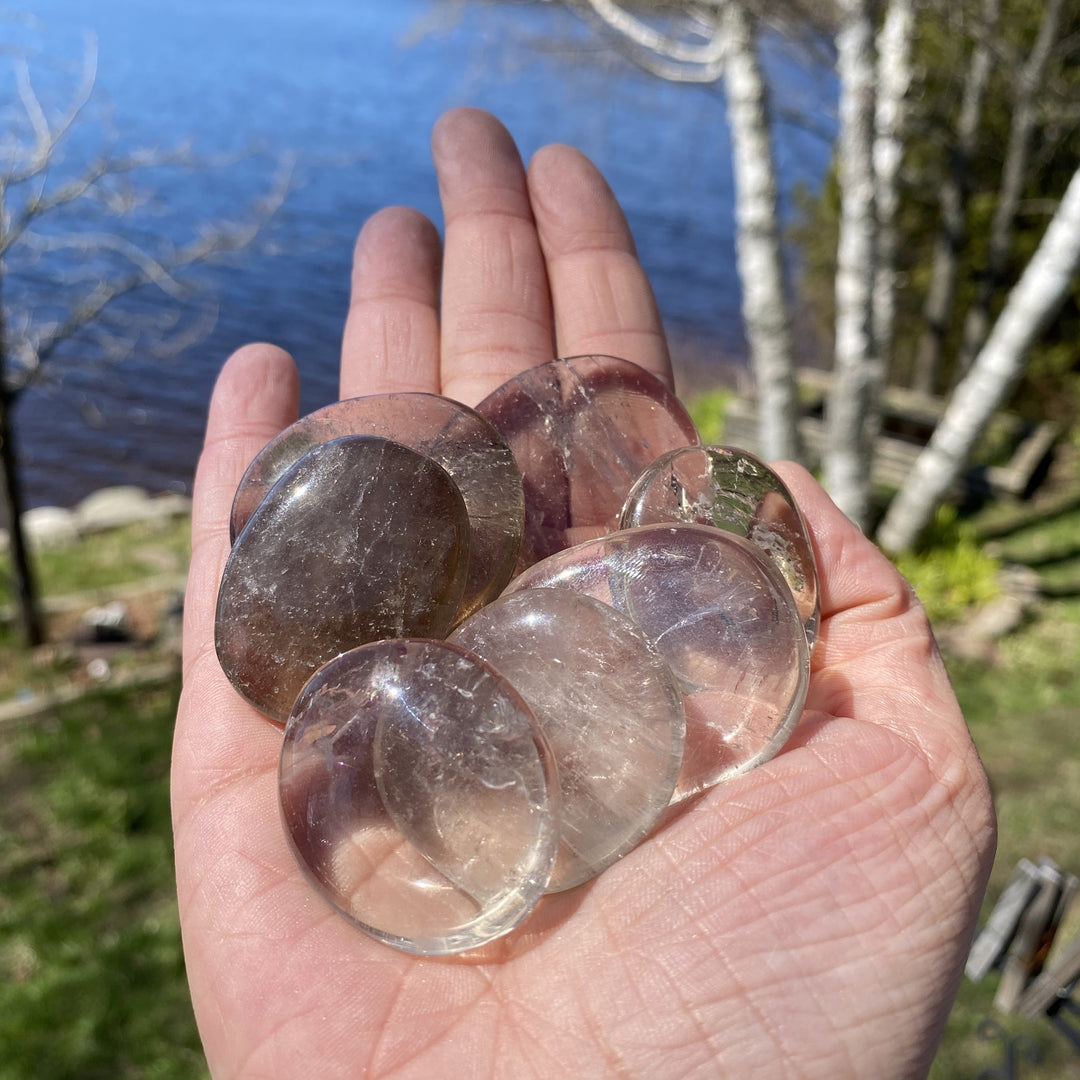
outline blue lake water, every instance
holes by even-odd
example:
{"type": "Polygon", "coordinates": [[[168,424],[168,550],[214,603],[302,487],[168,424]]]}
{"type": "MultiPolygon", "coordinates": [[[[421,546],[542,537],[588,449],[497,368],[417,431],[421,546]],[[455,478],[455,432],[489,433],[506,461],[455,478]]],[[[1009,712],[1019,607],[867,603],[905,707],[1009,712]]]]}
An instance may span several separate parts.
{"type": "MultiPolygon", "coordinates": [[[[51,384],[30,390],[20,403],[17,422],[30,505],[68,504],[104,484],[138,483],[152,490],[189,489],[213,378],[228,353],[247,340],[273,340],[293,353],[302,369],[304,410],[324,404],[335,395],[337,344],[346,307],[350,252],[357,229],[371,212],[388,203],[412,204],[441,223],[427,140],[439,113],[460,103],[495,111],[513,132],[525,156],[552,140],[575,143],[601,167],[624,205],[670,333],[694,370],[724,377],[744,354],[734,262],[732,182],[722,97],[715,88],[665,84],[603,54],[591,32],[558,3],[460,3],[455,0],[159,0],[30,0],[35,26],[6,31],[41,53],[33,65],[45,97],[58,60],[76,65],[89,29],[98,41],[98,86],[108,99],[119,146],[169,146],[186,137],[205,160],[232,162],[193,173],[155,177],[156,194],[169,228],[234,215],[268,188],[279,155],[296,154],[295,185],[259,250],[208,273],[219,312],[212,332],[172,361],[139,349],[119,366],[88,365],[85,343],[56,358],[51,384]]],[[[777,105],[829,127],[835,91],[830,71],[807,63],[779,42],[769,42],[766,58],[777,105]]],[[[777,127],[777,153],[786,200],[797,184],[817,185],[827,167],[829,144],[797,123],[777,127]]],[[[20,288],[56,288],[27,279],[20,288]]]]}

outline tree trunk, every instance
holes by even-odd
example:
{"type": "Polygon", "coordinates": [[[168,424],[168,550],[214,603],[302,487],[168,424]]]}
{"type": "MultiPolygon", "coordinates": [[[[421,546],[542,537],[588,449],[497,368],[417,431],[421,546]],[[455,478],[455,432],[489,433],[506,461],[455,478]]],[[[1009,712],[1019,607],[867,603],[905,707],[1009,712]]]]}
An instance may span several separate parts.
{"type": "Polygon", "coordinates": [[[885,372],[892,362],[894,344],[897,285],[897,242],[896,219],[899,202],[899,175],[903,152],[903,137],[907,99],[912,77],[911,54],[914,25],[914,0],[890,0],[877,47],[877,79],[873,157],[877,227],[877,240],[872,322],[874,339],[874,352],[885,372]]]}
{"type": "Polygon", "coordinates": [[[12,426],[12,407],[15,399],[9,390],[0,387],[0,506],[7,520],[12,575],[20,632],[26,644],[32,648],[44,642],[44,631],[40,613],[35,579],[29,556],[21,519],[23,504],[20,480],[18,476],[16,447],[12,426]]]}
{"type": "Polygon", "coordinates": [[[982,15],[983,35],[977,35],[966,74],[954,148],[950,156],[950,166],[942,178],[940,187],[941,223],[934,249],[930,283],[923,307],[923,327],[917,350],[911,388],[932,395],[938,388],[943,348],[953,312],[959,255],[966,233],[966,211],[969,165],[976,148],[983,105],[992,64],[992,54],[984,34],[995,29],[1000,13],[1000,0],[984,0],[982,15]]]}
{"type": "Polygon", "coordinates": [[[1071,286],[1072,279],[1080,267],[1080,169],[1074,175],[1052,221],[972,367],[956,388],[945,414],[896,499],[892,503],[877,536],[885,550],[899,552],[913,546],[952,484],[956,481],[980,435],[1022,373],[1030,348],[1056,315],[1071,286]]]}
{"type": "Polygon", "coordinates": [[[874,437],[883,370],[873,351],[872,314],[875,246],[875,225],[873,151],[875,62],[873,5],[867,0],[843,0],[841,27],[837,35],[838,70],[840,78],[840,124],[838,166],[841,200],[835,292],[836,305],[834,375],[827,406],[827,440],[823,461],[826,485],[838,506],[861,527],[866,527],[871,509],[871,473],[874,437]]]}
{"type": "Polygon", "coordinates": [[[802,458],[798,430],[798,400],[793,357],[791,324],[784,284],[777,202],[777,185],[769,124],[766,86],[757,56],[755,28],[742,2],[724,4],[718,29],[726,44],[724,82],[733,153],[738,270],[742,288],[742,311],[756,386],[761,450],[766,460],[802,458]]]}
{"type": "Polygon", "coordinates": [[[1037,118],[1037,95],[1042,84],[1047,62],[1056,40],[1063,0],[1047,0],[1038,35],[1027,62],[1018,74],[1018,82],[999,192],[991,227],[987,266],[979,286],[976,299],[966,316],[959,371],[964,373],[987,338],[990,322],[990,311],[994,293],[1004,276],[1012,246],[1014,221],[1023,190],[1032,138],[1037,118]]]}

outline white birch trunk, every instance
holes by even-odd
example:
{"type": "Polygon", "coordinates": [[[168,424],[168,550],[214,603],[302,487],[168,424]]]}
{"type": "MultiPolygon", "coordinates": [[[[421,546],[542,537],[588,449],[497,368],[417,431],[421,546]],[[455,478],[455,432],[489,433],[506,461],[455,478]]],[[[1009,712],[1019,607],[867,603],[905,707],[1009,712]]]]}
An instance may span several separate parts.
{"type": "Polygon", "coordinates": [[[1023,372],[1029,350],[1060,309],[1080,264],[1080,169],[1073,178],[1037,250],[1010,295],[1004,309],[969,372],[957,386],[948,407],[925,450],[920,455],[903,488],[891,504],[877,536],[882,547],[893,553],[912,547],[952,485],[956,481],[984,428],[1023,372]]]}
{"type": "Polygon", "coordinates": [[[836,322],[833,382],[826,408],[827,440],[823,460],[826,486],[839,507],[862,528],[866,526],[871,506],[871,466],[882,371],[873,351],[872,304],[874,278],[875,226],[873,152],[875,62],[874,57],[874,25],[869,0],[842,0],[842,24],[837,36],[838,70],[840,78],[840,126],[838,159],[841,205],[835,290],[836,322]]]}
{"type": "Polygon", "coordinates": [[[777,183],[770,134],[766,86],[757,57],[755,29],[742,2],[725,3],[717,30],[725,42],[724,81],[733,154],[737,261],[742,293],[742,310],[757,394],[760,450],[766,460],[801,458],[798,431],[798,400],[793,357],[791,325],[783,274],[777,199],[777,183]]]}
{"type": "Polygon", "coordinates": [[[899,203],[899,176],[903,153],[903,139],[908,94],[912,78],[911,56],[914,27],[914,0],[890,0],[883,25],[878,37],[875,133],[873,156],[877,226],[877,243],[872,318],[875,354],[886,371],[891,363],[894,343],[897,287],[897,239],[896,220],[899,203]]]}

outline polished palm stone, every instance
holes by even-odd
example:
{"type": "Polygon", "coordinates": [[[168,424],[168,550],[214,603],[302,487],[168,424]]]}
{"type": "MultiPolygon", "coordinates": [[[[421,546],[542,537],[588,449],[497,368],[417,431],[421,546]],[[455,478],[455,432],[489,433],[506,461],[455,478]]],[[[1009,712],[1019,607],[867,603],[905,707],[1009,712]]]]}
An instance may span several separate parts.
{"type": "Polygon", "coordinates": [[[525,530],[519,569],[567,547],[616,529],[622,505],[632,484],[651,461],[666,451],[699,441],[694,424],[677,398],[651,373],[626,360],[607,356],[583,356],[552,361],[527,370],[499,387],[477,407],[510,445],[522,474],[525,498],[525,530]]]}
{"type": "Polygon", "coordinates": [[[630,491],[620,519],[622,529],[663,522],[684,522],[710,525],[744,536],[760,547],[784,577],[792,591],[812,648],[819,619],[818,579],[812,547],[802,515],[784,481],[768,465],[742,449],[717,446],[687,446],[662,455],[646,469],[630,491]]]}
{"type": "Polygon", "coordinates": [[[320,444],[287,470],[253,514],[234,544],[223,573],[217,604],[216,647],[222,667],[240,694],[269,716],[284,721],[300,690],[317,667],[347,649],[382,638],[408,636],[443,637],[456,621],[468,567],[469,525],[463,499],[447,473],[434,461],[398,444],[380,438],[352,436],[320,444]]]}
{"type": "Polygon", "coordinates": [[[282,816],[296,858],[315,886],[334,906],[375,938],[414,954],[447,954],[480,946],[512,930],[533,908],[546,889],[558,840],[556,783],[547,750],[520,695],[497,673],[478,658],[453,645],[438,641],[386,640],[351,650],[322,667],[304,688],[286,725],[279,775],[282,816]]]}
{"type": "Polygon", "coordinates": [[[681,766],[685,725],[679,690],[670,668],[626,617],[588,596],[565,589],[531,589],[495,601],[462,624],[449,639],[483,658],[507,678],[528,704],[551,749],[557,767],[560,795],[561,844],[548,891],[565,890],[593,877],[631,849],[648,833],[670,801],[681,766]]]}
{"type": "Polygon", "coordinates": [[[789,587],[771,562],[750,541],[709,526],[675,524],[645,526],[623,531],[571,548],[537,564],[510,583],[504,597],[535,588],[571,588],[609,604],[630,617],[671,667],[679,683],[686,717],[686,739],[682,768],[673,799],[678,801],[758,764],[775,754],[792,732],[804,704],[809,674],[808,642],[789,587]]]}
{"type": "Polygon", "coordinates": [[[429,393],[395,393],[347,399],[322,408],[299,420],[270,441],[252,462],[238,486],[231,513],[231,536],[237,537],[254,510],[285,471],[316,445],[347,435],[369,435],[389,439],[432,458],[446,470],[458,486],[467,508],[471,530],[470,563],[459,615],[463,617],[498,595],[512,574],[519,553],[524,510],[521,477],[511,451],[492,425],[475,411],[455,401],[429,393]]]}

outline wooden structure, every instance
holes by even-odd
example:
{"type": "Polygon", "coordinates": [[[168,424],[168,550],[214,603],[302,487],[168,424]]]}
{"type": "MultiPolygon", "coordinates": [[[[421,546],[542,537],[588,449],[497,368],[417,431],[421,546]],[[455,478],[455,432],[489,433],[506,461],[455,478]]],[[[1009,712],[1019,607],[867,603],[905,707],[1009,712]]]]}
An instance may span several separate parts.
{"type": "MultiPolygon", "coordinates": [[[[877,439],[872,481],[885,488],[901,489],[914,463],[946,409],[945,399],[897,387],[886,387],[882,397],[883,430],[877,439]]],[[[1021,495],[1027,494],[1059,435],[1059,427],[1049,420],[1030,427],[1013,414],[1002,414],[1013,449],[1006,464],[969,468],[963,480],[960,495],[1021,495]]],[[[800,433],[812,468],[819,464],[826,442],[825,402],[831,383],[831,372],[804,368],[798,371],[799,396],[802,406],[800,433]]],[[[758,454],[759,445],[756,403],[750,397],[736,397],[729,403],[725,414],[724,441],[758,454]]]]}

